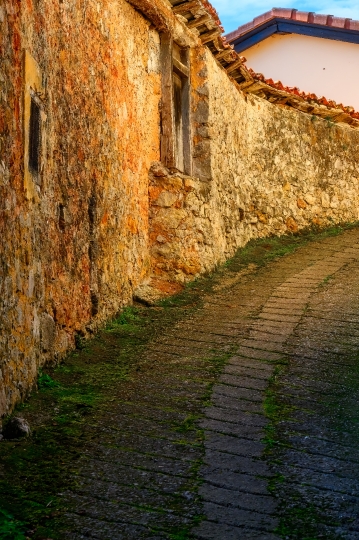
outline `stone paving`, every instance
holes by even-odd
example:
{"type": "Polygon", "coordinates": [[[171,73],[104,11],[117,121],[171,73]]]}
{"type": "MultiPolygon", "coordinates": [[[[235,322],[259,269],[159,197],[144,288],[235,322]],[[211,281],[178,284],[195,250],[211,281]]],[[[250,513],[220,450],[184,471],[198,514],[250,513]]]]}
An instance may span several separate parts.
{"type": "MultiPolygon", "coordinates": [[[[195,532],[197,538],[277,538],[274,530],[300,538],[359,538],[359,490],[357,468],[359,464],[358,434],[358,339],[359,251],[358,236],[351,234],[345,239],[331,240],[305,250],[299,263],[298,254],[276,265],[278,269],[285,265],[288,275],[274,290],[252,322],[247,336],[240,343],[238,353],[230,359],[219,382],[214,388],[211,407],[206,410],[206,419],[201,423],[206,430],[206,466],[203,470],[204,485],[199,490],[205,502],[206,518],[195,532]],[[276,391],[290,410],[288,418],[283,417],[279,427],[281,437],[274,452],[265,453],[263,430],[267,421],[263,409],[263,393],[277,365],[288,365],[276,383],[276,391]],[[268,479],[281,480],[269,494],[268,479]],[[296,509],[305,516],[296,515],[296,509]]],[[[254,290],[263,288],[256,280],[254,290]]]]}
{"type": "Polygon", "coordinates": [[[204,309],[190,320],[183,321],[155,340],[143,354],[156,366],[126,386],[125,397],[121,391],[120,402],[109,414],[106,425],[92,427],[101,430],[101,438],[83,459],[76,490],[64,495],[75,510],[67,514],[69,538],[179,538],[192,537],[200,539],[359,538],[359,448],[358,444],[359,380],[359,271],[359,232],[355,230],[338,237],[315,242],[256,271],[235,277],[206,299],[204,309]],[[210,403],[199,426],[204,432],[204,456],[201,436],[197,430],[173,431],[170,427],[176,420],[179,424],[202,408],[201,398],[211,376],[206,373],[206,357],[225,354],[227,359],[222,375],[214,385],[210,403]],[[178,534],[168,535],[169,528],[178,534]]]}
{"type": "Polygon", "coordinates": [[[166,538],[176,540],[187,538],[229,540],[320,539],[359,539],[359,229],[352,229],[339,236],[315,241],[260,268],[253,265],[238,273],[228,272],[210,295],[204,291],[204,307],[169,327],[141,350],[136,374],[112,390],[106,415],[90,418],[85,427],[83,451],[71,484],[61,495],[67,509],[61,537],[76,540],[91,538],[99,540],[166,538]]]}

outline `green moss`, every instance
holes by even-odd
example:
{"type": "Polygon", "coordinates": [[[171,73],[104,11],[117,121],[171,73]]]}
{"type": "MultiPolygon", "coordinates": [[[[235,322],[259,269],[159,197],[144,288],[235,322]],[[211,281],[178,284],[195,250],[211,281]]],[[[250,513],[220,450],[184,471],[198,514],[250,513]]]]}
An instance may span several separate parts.
{"type": "Polygon", "coordinates": [[[195,538],[195,537],[191,532],[192,529],[196,526],[200,524],[203,519],[207,516],[201,515],[197,515],[193,520],[191,525],[181,528],[175,528],[168,534],[168,538],[171,540],[191,540],[195,538]]]}
{"type": "Polygon", "coordinates": [[[285,481],[285,477],[281,474],[280,473],[276,473],[269,479],[268,484],[268,491],[273,494],[275,494],[279,488],[279,484],[281,484],[285,481]]]}
{"type": "Polygon", "coordinates": [[[140,321],[139,310],[133,307],[128,307],[123,309],[117,317],[110,321],[106,327],[106,331],[113,331],[122,330],[126,327],[130,327],[130,330],[134,331],[137,329],[137,325],[140,321]]]}
{"type": "Polygon", "coordinates": [[[335,124],[335,122],[334,122],[332,117],[328,116],[325,118],[327,125],[328,128],[332,128],[335,124]]]}
{"type": "Polygon", "coordinates": [[[187,528],[178,529],[178,530],[174,532],[169,534],[168,538],[171,540],[187,540],[191,538],[190,534],[190,530],[187,526],[187,528]]]}
{"type": "Polygon", "coordinates": [[[41,370],[39,371],[38,380],[38,388],[41,389],[51,388],[55,388],[60,386],[58,382],[53,379],[46,373],[45,373],[41,370]]]}
{"type": "Polygon", "coordinates": [[[86,346],[86,341],[84,337],[80,333],[76,333],[75,336],[75,344],[77,349],[80,350],[84,349],[86,346]]]}
{"type": "Polygon", "coordinates": [[[313,227],[299,231],[298,233],[285,235],[279,237],[275,236],[250,241],[246,246],[238,251],[235,256],[226,263],[226,267],[231,271],[238,271],[249,264],[253,263],[258,266],[262,266],[267,264],[274,259],[285,256],[294,252],[301,247],[312,241],[318,241],[325,238],[339,235],[345,231],[357,227],[359,223],[345,223],[325,228],[313,227]]]}
{"type": "Polygon", "coordinates": [[[181,433],[185,433],[191,431],[196,431],[197,429],[197,423],[200,417],[197,415],[190,414],[192,415],[188,415],[186,419],[182,422],[175,425],[174,430],[177,432],[181,433]]]}
{"type": "Polygon", "coordinates": [[[319,287],[323,287],[327,285],[330,281],[334,279],[335,276],[331,275],[329,275],[325,277],[319,285],[319,287]]]}
{"type": "Polygon", "coordinates": [[[0,509],[0,538],[3,540],[26,540],[25,531],[25,527],[23,523],[15,519],[12,515],[7,512],[0,509]]]}
{"type": "MultiPolygon", "coordinates": [[[[283,538],[287,538],[293,540],[319,540],[324,538],[323,533],[318,533],[318,523],[324,523],[328,526],[334,527],[340,525],[329,517],[328,513],[323,509],[321,512],[318,508],[311,504],[302,504],[304,505],[291,507],[286,513],[285,517],[281,519],[279,525],[274,532],[278,534],[283,538]]],[[[339,540],[343,538],[341,535],[333,534],[326,532],[324,537],[328,540],[339,540]]]]}
{"type": "Polygon", "coordinates": [[[268,387],[265,392],[265,396],[263,404],[264,411],[267,417],[270,421],[265,430],[266,435],[263,441],[266,446],[266,454],[268,455],[272,454],[274,447],[286,445],[285,441],[280,437],[277,428],[279,423],[287,419],[295,408],[289,405],[279,398],[277,391],[277,386],[279,378],[287,371],[288,363],[284,357],[277,364],[273,374],[269,381],[268,387]]]}

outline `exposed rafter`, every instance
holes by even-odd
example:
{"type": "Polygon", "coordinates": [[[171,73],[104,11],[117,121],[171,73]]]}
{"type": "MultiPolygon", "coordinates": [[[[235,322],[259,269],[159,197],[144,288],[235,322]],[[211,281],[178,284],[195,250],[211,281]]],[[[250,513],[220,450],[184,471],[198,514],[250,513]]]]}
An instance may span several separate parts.
{"type": "Polygon", "coordinates": [[[239,84],[253,79],[244,65],[245,59],[237,54],[234,50],[232,46],[228,44],[223,36],[223,28],[216,11],[210,3],[205,0],[170,0],[174,13],[184,18],[189,29],[196,31],[203,44],[209,48],[222,67],[227,70],[231,77],[239,84]]]}

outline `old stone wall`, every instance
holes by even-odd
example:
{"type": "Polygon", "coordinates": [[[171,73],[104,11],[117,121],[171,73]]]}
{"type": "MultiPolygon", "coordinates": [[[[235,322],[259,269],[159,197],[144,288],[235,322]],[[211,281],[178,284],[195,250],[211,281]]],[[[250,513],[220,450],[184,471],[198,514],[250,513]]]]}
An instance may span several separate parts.
{"type": "Polygon", "coordinates": [[[195,49],[192,62],[193,144],[194,177],[189,178],[156,166],[152,169],[150,198],[151,202],[150,234],[152,245],[153,285],[161,290],[167,289],[166,281],[184,282],[224,261],[251,239],[276,234],[281,235],[315,225],[321,226],[359,220],[359,132],[288,108],[275,105],[240,91],[206,49],[195,49]]]}
{"type": "Polygon", "coordinates": [[[0,83],[0,204],[1,208],[0,277],[0,415],[9,410],[31,388],[39,368],[45,361],[59,358],[74,345],[76,333],[90,331],[132,299],[132,289],[148,272],[148,171],[152,162],[159,159],[160,45],[159,34],[143,16],[124,0],[110,1],[30,0],[21,3],[8,0],[0,5],[0,44],[1,48],[0,83]],[[28,169],[25,149],[29,118],[29,91],[37,91],[42,104],[41,174],[36,179],[28,169]]]}
{"type": "Polygon", "coordinates": [[[16,371],[16,363],[23,363],[24,355],[18,344],[23,332],[31,333],[31,307],[27,307],[26,289],[16,296],[20,284],[19,265],[24,264],[28,256],[27,247],[31,239],[26,219],[20,218],[20,210],[23,204],[22,149],[22,132],[21,109],[22,82],[21,77],[22,61],[20,27],[20,12],[19,3],[0,4],[0,23],[1,27],[0,38],[0,196],[0,323],[0,414],[6,410],[8,401],[12,399],[13,392],[18,396],[22,394],[21,386],[7,390],[8,380],[7,373],[11,370],[16,371]],[[14,236],[21,237],[25,250],[20,254],[19,247],[13,242],[14,236]],[[10,356],[9,351],[14,347],[14,354],[10,356]]]}
{"type": "Polygon", "coordinates": [[[310,225],[328,225],[334,222],[353,221],[359,219],[359,131],[287,108],[273,105],[260,99],[240,94],[209,56],[208,61],[209,121],[211,136],[211,168],[214,181],[219,194],[217,214],[223,216],[222,230],[225,235],[225,256],[250,238],[296,231],[310,225]]]}

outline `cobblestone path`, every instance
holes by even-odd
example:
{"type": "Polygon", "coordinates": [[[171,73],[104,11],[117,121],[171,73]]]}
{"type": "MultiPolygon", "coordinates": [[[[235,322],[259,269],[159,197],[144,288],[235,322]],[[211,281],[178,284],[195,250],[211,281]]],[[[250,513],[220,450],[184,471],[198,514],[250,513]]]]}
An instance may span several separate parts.
{"type": "Polygon", "coordinates": [[[253,301],[258,295],[263,301],[257,314],[252,312],[247,336],[241,340],[237,354],[229,359],[219,383],[214,388],[211,407],[205,410],[206,418],[202,424],[206,431],[206,465],[203,470],[204,485],[199,489],[203,498],[206,518],[196,530],[196,537],[236,539],[278,538],[273,530],[288,538],[359,538],[359,349],[359,264],[358,233],[317,244],[281,261],[253,280],[253,301]],[[270,283],[275,286],[265,301],[265,289],[270,283]],[[278,275],[283,277],[275,284],[278,275]]]}
{"type": "Polygon", "coordinates": [[[169,537],[165,531],[170,527],[174,538],[185,538],[190,534],[200,539],[359,538],[359,428],[359,304],[359,233],[355,230],[308,245],[260,270],[232,276],[205,301],[204,309],[189,320],[182,321],[153,342],[144,353],[153,367],[120,391],[120,404],[113,407],[105,425],[95,427],[101,431],[100,443],[87,450],[90,457],[84,458],[76,491],[65,495],[76,510],[67,516],[72,538],[156,538],[169,537]],[[205,433],[203,455],[200,432],[195,429],[186,429],[203,405],[201,400],[211,376],[206,365],[207,357],[227,357],[222,375],[213,388],[211,401],[199,426],[205,433]],[[190,528],[196,516],[204,517],[196,527],[190,528]],[[178,431],[172,430],[173,421],[178,424],[178,431]],[[195,497],[198,484],[201,498],[195,497]]]}
{"type": "MultiPolygon", "coordinates": [[[[184,540],[188,538],[225,540],[324,539],[359,539],[359,229],[352,229],[338,236],[314,241],[262,267],[251,265],[244,269],[225,272],[210,294],[199,290],[204,296],[203,307],[180,319],[140,349],[135,374],[106,390],[108,397],[106,412],[88,417],[82,428],[83,446],[80,457],[71,471],[72,480],[60,495],[67,510],[58,537],[74,540],[161,539],[184,540]]],[[[114,337],[111,354],[115,358],[118,345],[114,337]]]]}

